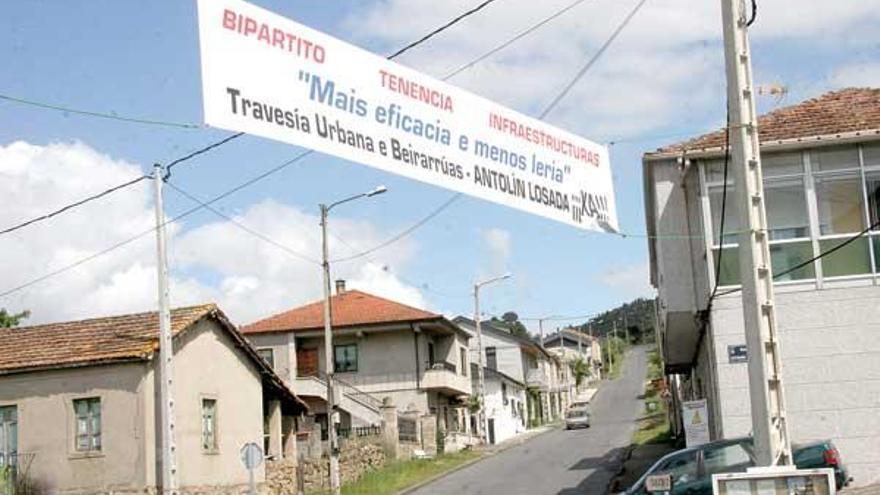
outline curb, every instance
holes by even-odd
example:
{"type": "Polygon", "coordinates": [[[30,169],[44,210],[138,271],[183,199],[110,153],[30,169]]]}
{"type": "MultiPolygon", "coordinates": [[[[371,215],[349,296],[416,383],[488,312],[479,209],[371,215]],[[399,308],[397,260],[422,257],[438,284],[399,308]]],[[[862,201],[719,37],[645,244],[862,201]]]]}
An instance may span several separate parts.
{"type": "Polygon", "coordinates": [[[625,471],[625,464],[631,457],[636,445],[631,444],[626,447],[624,452],[619,461],[619,466],[616,472],[609,481],[608,485],[606,486],[605,493],[608,494],[615,493],[621,491],[619,485],[622,475],[625,471]]]}
{"type": "Polygon", "coordinates": [[[512,441],[508,444],[496,449],[484,451],[482,455],[439,474],[397,492],[396,495],[407,495],[428,485],[467,467],[494,456],[512,448],[523,444],[540,436],[558,429],[558,425],[553,425],[531,435],[516,442],[512,441]]]}

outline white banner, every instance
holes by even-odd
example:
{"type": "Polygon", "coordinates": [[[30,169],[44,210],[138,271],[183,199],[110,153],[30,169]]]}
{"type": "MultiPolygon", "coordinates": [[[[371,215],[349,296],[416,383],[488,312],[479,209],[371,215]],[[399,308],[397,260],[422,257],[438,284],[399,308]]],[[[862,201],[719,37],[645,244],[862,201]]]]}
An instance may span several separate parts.
{"type": "Polygon", "coordinates": [[[686,447],[690,447],[711,442],[709,430],[707,402],[704,398],[699,400],[682,402],[682,420],[685,431],[686,447]]]}
{"type": "Polygon", "coordinates": [[[607,148],[504,107],[241,0],[198,0],[202,77],[205,122],[211,126],[253,134],[301,146],[587,229],[617,232],[618,226],[607,148]]]}

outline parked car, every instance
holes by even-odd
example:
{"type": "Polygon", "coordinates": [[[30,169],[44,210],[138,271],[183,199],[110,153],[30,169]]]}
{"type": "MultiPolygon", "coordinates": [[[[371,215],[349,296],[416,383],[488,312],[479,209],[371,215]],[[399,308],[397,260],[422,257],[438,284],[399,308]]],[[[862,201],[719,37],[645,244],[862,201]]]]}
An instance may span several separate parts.
{"type": "MultiPolygon", "coordinates": [[[[626,495],[643,495],[648,493],[645,488],[645,483],[648,477],[654,475],[670,475],[672,482],[672,495],[712,495],[712,474],[742,472],[756,464],[751,437],[723,440],[681,450],[668,454],[656,462],[636,483],[625,492],[626,495]]],[[[830,440],[793,445],[792,453],[796,466],[801,469],[830,468],[834,470],[836,484],[838,489],[846,485],[850,480],[836,448],[830,440]]]]}
{"type": "Polygon", "coordinates": [[[578,400],[571,403],[568,407],[568,409],[576,409],[587,408],[589,405],[589,401],[582,400],[578,400]]]}
{"type": "Polygon", "coordinates": [[[588,428],[590,425],[590,417],[589,410],[584,407],[579,408],[572,408],[568,409],[565,415],[565,421],[566,429],[583,428],[588,428]]]}

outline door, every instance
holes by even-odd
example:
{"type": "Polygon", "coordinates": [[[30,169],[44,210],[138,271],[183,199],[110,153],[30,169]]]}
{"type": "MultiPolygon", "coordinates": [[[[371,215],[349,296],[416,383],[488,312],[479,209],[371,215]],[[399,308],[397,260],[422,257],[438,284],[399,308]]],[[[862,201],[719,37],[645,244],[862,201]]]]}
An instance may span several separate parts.
{"type": "Polygon", "coordinates": [[[494,425],[495,427],[495,422],[493,418],[489,418],[491,419],[488,419],[488,439],[490,444],[495,444],[495,432],[494,425]]]}
{"type": "Polygon", "coordinates": [[[318,376],[318,349],[297,349],[296,355],[297,357],[297,376],[318,376]]]}
{"type": "Polygon", "coordinates": [[[430,342],[427,344],[428,358],[428,368],[432,370],[434,363],[435,365],[435,350],[434,343],[430,342]]]}

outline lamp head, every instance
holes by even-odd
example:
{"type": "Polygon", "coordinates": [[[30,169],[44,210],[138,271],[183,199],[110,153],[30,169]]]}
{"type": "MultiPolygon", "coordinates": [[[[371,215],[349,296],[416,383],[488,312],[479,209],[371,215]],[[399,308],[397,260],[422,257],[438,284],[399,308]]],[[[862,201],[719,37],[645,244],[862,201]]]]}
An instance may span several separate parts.
{"type": "Polygon", "coordinates": [[[386,192],[387,190],[386,186],[382,185],[375,187],[372,191],[366,193],[366,197],[370,197],[381,194],[386,192]]]}

